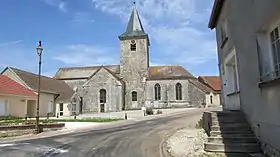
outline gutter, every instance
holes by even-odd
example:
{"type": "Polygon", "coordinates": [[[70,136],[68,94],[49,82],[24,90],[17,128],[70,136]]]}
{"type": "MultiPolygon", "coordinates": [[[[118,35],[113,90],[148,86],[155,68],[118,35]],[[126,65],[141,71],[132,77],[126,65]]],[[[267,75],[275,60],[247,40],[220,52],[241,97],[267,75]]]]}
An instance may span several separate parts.
{"type": "Polygon", "coordinates": [[[55,100],[61,95],[59,94],[57,94],[54,99],[55,100]]]}

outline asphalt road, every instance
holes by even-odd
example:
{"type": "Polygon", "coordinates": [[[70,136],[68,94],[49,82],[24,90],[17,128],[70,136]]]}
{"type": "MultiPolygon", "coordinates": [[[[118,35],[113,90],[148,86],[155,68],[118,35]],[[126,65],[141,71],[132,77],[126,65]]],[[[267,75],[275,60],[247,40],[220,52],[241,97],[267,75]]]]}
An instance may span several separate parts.
{"type": "Polygon", "coordinates": [[[163,140],[174,131],[180,128],[188,126],[195,126],[195,124],[202,116],[204,109],[196,109],[187,111],[183,113],[179,113],[152,119],[144,119],[136,121],[134,120],[130,120],[120,124],[86,131],[67,134],[44,138],[4,143],[0,144],[0,156],[7,157],[161,157],[161,152],[160,146],[163,140]]]}

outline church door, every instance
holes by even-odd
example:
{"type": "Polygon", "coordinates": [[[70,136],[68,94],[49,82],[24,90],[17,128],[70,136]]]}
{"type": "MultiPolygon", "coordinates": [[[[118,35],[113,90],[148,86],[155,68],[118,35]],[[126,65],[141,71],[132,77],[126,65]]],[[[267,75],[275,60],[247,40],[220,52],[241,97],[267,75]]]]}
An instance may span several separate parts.
{"type": "Polygon", "coordinates": [[[100,104],[100,112],[103,112],[101,113],[105,112],[105,105],[104,104],[100,104]]]}

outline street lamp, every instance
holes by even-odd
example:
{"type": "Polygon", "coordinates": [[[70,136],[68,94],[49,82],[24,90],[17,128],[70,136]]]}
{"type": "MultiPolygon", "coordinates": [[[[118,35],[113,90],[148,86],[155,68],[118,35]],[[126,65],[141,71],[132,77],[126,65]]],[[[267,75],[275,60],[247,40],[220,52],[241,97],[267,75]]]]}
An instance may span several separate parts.
{"type": "Polygon", "coordinates": [[[41,41],[39,41],[39,44],[36,49],[37,51],[37,53],[39,57],[39,67],[38,82],[38,90],[37,99],[36,114],[36,120],[35,133],[38,134],[39,134],[41,130],[40,131],[39,124],[39,108],[40,94],[41,78],[41,58],[43,49],[42,46],[41,41]]]}

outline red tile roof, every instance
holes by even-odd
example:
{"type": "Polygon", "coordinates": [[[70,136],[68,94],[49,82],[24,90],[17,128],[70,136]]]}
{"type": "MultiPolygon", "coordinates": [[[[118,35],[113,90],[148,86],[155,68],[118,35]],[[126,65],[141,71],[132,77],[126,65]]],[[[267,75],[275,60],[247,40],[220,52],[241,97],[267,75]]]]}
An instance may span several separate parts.
{"type": "Polygon", "coordinates": [[[200,76],[198,77],[199,81],[200,81],[211,88],[215,91],[221,91],[220,77],[218,76],[200,76]]]}
{"type": "Polygon", "coordinates": [[[0,94],[16,95],[21,96],[29,96],[34,97],[37,95],[34,92],[25,87],[13,80],[7,76],[3,75],[0,75],[0,94]]]}

